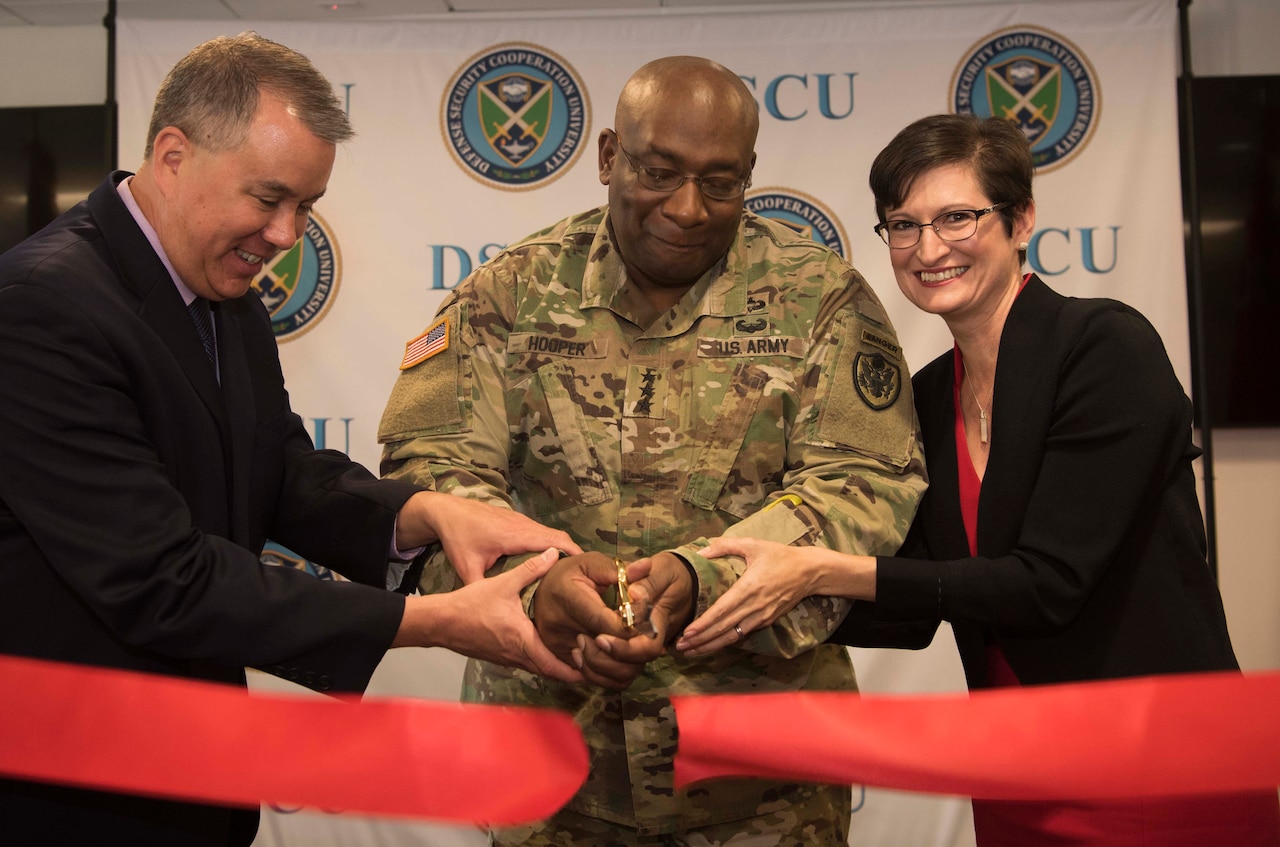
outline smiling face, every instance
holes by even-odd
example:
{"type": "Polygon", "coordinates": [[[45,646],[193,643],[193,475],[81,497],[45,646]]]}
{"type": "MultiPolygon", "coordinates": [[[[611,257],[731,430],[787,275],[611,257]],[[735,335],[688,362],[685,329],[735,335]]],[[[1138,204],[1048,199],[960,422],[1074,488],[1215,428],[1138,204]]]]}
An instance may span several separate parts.
{"type": "MultiPolygon", "coordinates": [[[[905,297],[921,310],[942,316],[950,324],[1004,315],[1022,283],[1019,244],[1028,240],[1034,226],[1034,204],[1013,217],[1012,233],[1001,213],[986,214],[978,220],[975,234],[963,240],[947,242],[930,225],[923,226],[919,243],[910,248],[890,249],[890,257],[897,282],[905,297]]],[[[971,166],[965,165],[944,165],[925,171],[915,178],[901,207],[885,209],[886,221],[903,220],[926,223],[946,212],[961,209],[985,209],[995,202],[985,194],[971,166]]]]}
{"type": "Polygon", "coordinates": [[[243,296],[265,262],[293,245],[304,231],[311,208],[324,192],[335,157],[335,146],[312,135],[285,101],[264,91],[244,143],[220,153],[195,145],[181,130],[168,126],[156,136],[151,164],[162,199],[152,220],[165,251],[181,279],[195,294],[215,301],[243,296]]]}
{"type": "Polygon", "coordinates": [[[639,166],[674,170],[686,176],[738,178],[749,174],[755,159],[753,150],[757,123],[752,102],[736,78],[708,65],[669,65],[643,84],[630,84],[619,105],[616,132],[606,129],[600,136],[600,180],[608,186],[612,231],[632,282],[658,302],[676,299],[725,255],[736,234],[743,210],[743,197],[717,201],[704,196],[696,182],[688,179],[673,192],[658,192],[640,185],[637,173],[619,147],[619,141],[639,166]]]}

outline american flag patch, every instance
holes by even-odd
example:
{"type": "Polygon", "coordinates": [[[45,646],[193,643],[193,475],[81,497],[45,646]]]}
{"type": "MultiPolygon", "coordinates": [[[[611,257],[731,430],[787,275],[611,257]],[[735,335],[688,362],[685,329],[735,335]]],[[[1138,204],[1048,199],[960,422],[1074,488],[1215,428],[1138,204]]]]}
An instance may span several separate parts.
{"type": "Polygon", "coordinates": [[[400,366],[400,370],[406,370],[447,349],[449,345],[449,327],[447,318],[441,318],[422,334],[407,343],[403,360],[400,366]]]}

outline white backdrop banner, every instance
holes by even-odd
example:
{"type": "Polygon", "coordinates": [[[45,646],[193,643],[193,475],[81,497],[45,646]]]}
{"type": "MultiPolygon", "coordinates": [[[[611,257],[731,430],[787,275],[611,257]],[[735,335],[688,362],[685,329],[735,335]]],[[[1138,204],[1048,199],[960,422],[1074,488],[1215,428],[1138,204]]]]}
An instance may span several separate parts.
{"type": "MultiPolygon", "coordinates": [[[[558,219],[605,202],[597,165],[597,136],[612,123],[615,98],[630,73],[650,59],[678,53],[711,57],[736,71],[755,94],[762,113],[757,162],[748,207],[787,221],[844,254],[873,284],[889,310],[914,371],[946,349],[951,339],[940,319],[916,312],[897,291],[866,183],[871,160],[899,129],[920,116],[953,110],[1010,116],[1028,132],[1037,162],[1037,228],[1029,249],[1029,265],[1063,294],[1120,298],[1143,311],[1161,333],[1183,383],[1190,386],[1176,107],[1177,5],[1170,0],[1054,0],[1050,2],[953,2],[939,1],[757,7],[537,16],[455,15],[384,22],[321,23],[121,20],[118,31],[121,167],[134,170],[142,155],[152,99],[165,73],[189,48],[210,37],[251,29],[305,53],[333,83],[359,134],[340,150],[327,191],[302,241],[265,270],[257,285],[274,316],[292,401],[319,445],[344,451],[374,470],[377,466],[376,426],[408,341],[425,329],[445,293],[496,250],[558,219]]],[[[853,843],[868,845],[971,844],[965,802],[868,791],[854,816],[853,843]]],[[[479,844],[484,840],[471,831],[306,813],[268,815],[258,844],[479,844]]],[[[868,690],[940,690],[964,686],[953,646],[944,631],[929,650],[912,656],[855,650],[859,676],[868,690]]],[[[386,660],[374,692],[456,698],[460,664],[452,655],[416,650],[386,660]]]]}

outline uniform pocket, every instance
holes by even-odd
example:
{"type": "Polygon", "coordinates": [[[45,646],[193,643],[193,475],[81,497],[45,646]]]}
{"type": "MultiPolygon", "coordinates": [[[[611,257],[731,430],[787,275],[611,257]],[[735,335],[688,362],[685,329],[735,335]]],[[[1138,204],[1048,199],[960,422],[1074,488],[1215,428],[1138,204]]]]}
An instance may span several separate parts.
{"type": "Polygon", "coordinates": [[[702,429],[709,433],[706,442],[697,452],[682,500],[702,509],[718,509],[742,518],[756,511],[767,495],[780,486],[780,476],[785,465],[785,445],[781,409],[771,409],[765,394],[770,378],[766,369],[752,362],[738,362],[715,402],[715,392],[708,391],[701,404],[695,400],[694,412],[702,429]]]}
{"type": "Polygon", "coordinates": [[[541,367],[524,383],[525,395],[518,431],[513,437],[524,441],[523,446],[512,454],[520,458],[522,484],[519,495],[523,508],[536,517],[584,505],[597,505],[611,499],[614,495],[592,440],[590,423],[569,388],[572,383],[572,371],[561,364],[553,363],[541,367]]]}

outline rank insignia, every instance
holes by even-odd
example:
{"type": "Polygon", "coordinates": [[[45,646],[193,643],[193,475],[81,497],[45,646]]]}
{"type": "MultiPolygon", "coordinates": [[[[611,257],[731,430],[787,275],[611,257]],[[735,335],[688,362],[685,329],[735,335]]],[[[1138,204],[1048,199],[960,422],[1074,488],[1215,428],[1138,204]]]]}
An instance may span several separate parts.
{"type": "Polygon", "coordinates": [[[898,398],[901,388],[901,368],[880,353],[867,353],[859,352],[855,357],[853,365],[853,380],[855,389],[860,398],[871,408],[878,411],[890,407],[898,398]]]}

